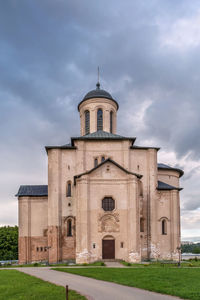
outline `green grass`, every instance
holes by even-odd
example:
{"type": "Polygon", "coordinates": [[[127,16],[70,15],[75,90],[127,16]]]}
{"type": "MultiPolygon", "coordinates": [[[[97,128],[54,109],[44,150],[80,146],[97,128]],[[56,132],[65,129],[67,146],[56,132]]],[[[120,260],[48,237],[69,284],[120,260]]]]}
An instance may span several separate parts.
{"type": "MultiPolygon", "coordinates": [[[[120,261],[120,263],[128,267],[143,268],[153,268],[158,267],[173,268],[177,268],[178,264],[178,262],[162,261],[149,262],[143,263],[129,263],[125,261],[120,261]]],[[[181,268],[188,267],[200,267],[200,260],[197,260],[194,259],[190,260],[181,262],[181,268]]]]}
{"type": "MultiPolygon", "coordinates": [[[[20,272],[15,270],[0,270],[0,300],[41,300],[62,300],[66,299],[65,294],[65,288],[63,287],[52,284],[26,274],[20,272]]],[[[74,291],[69,290],[69,300],[85,300],[86,298],[78,294],[74,291]]]]}
{"type": "Polygon", "coordinates": [[[51,264],[47,265],[43,263],[38,263],[28,264],[20,265],[10,264],[0,265],[0,268],[10,268],[27,267],[52,267],[71,266],[75,267],[86,266],[105,266],[105,263],[101,261],[95,261],[97,262],[86,264],[88,263],[78,264],[63,263],[55,264],[51,264]]]}
{"type": "Polygon", "coordinates": [[[177,296],[185,299],[200,300],[200,269],[190,268],[192,269],[176,268],[164,268],[160,267],[154,268],[148,268],[142,268],[105,268],[107,269],[102,268],[68,269],[53,269],[60,271],[79,275],[93,278],[117,283],[120,284],[144,289],[161,293],[166,294],[177,296]]]}

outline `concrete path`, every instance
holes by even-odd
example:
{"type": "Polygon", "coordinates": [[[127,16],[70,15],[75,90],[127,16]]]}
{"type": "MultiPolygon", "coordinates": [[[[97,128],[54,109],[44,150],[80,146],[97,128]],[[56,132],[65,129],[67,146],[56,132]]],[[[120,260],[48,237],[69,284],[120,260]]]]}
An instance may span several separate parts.
{"type": "Polygon", "coordinates": [[[126,266],[116,261],[112,261],[114,262],[110,261],[105,262],[107,261],[104,262],[107,267],[116,268],[126,268],[126,266]]]}
{"type": "Polygon", "coordinates": [[[152,300],[171,300],[180,299],[180,298],[169,296],[164,295],[151,292],[136,288],[129,287],[109,282],[94,279],[67,273],[52,270],[49,268],[30,268],[17,268],[17,270],[55,284],[58,285],[64,286],[68,285],[70,289],[74,290],[85,296],[90,300],[152,300]]]}

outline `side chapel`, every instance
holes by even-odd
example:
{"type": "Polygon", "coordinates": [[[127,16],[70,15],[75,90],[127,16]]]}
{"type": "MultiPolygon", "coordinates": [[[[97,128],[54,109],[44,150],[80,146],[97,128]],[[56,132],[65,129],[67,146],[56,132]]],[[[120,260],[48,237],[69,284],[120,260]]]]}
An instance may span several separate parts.
{"type": "Polygon", "coordinates": [[[48,157],[48,185],[21,185],[17,194],[19,207],[19,263],[28,263],[42,261],[56,262],[74,260],[78,263],[87,263],[104,259],[117,259],[129,262],[140,262],[144,260],[178,260],[178,248],[180,244],[180,216],[179,179],[183,174],[182,170],[157,162],[158,147],[146,147],[135,145],[136,137],[126,137],[116,134],[117,128],[117,113],[119,106],[111,94],[100,88],[99,81],[95,90],[88,92],[78,106],[80,117],[80,136],[72,137],[69,144],[58,146],[45,146],[48,157]]]}

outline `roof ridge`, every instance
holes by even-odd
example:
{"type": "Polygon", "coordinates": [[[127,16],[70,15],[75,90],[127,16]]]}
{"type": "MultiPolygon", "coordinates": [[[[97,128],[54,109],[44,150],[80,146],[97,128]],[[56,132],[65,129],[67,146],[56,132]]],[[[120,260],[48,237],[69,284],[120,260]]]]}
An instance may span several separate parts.
{"type": "Polygon", "coordinates": [[[108,161],[112,163],[124,171],[129,174],[135,175],[136,177],[141,178],[144,176],[130,171],[126,169],[113,160],[109,158],[105,160],[99,164],[95,167],[94,167],[88,171],[82,173],[74,176],[74,185],[76,185],[76,179],[82,177],[80,176],[86,175],[91,173],[95,170],[102,166],[104,164],[108,162],[108,161]]]}
{"type": "Polygon", "coordinates": [[[117,134],[113,133],[103,130],[97,130],[97,131],[84,135],[85,136],[89,136],[94,135],[98,133],[101,134],[101,133],[109,135],[123,137],[122,135],[117,134]]]}

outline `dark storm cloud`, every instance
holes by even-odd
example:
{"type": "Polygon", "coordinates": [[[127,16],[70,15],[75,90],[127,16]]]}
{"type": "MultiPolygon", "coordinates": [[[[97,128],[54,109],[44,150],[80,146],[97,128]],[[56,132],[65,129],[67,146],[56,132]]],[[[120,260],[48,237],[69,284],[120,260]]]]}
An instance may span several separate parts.
{"type": "MultiPolygon", "coordinates": [[[[200,113],[200,104],[199,97],[200,93],[199,42],[188,49],[172,47],[167,44],[169,36],[173,37],[173,31],[178,20],[193,20],[198,13],[199,7],[198,1],[139,1],[88,1],[67,1],[61,0],[25,1],[7,0],[0,3],[0,124],[1,156],[0,161],[2,168],[1,183],[5,184],[1,197],[1,204],[5,201],[13,201],[13,194],[19,184],[30,183],[45,183],[47,179],[46,174],[46,156],[43,146],[47,144],[65,144],[71,136],[79,134],[79,120],[77,105],[87,91],[95,87],[97,65],[100,65],[102,87],[110,91],[120,104],[118,119],[118,132],[124,134],[137,135],[140,143],[150,140],[167,151],[174,150],[179,158],[189,154],[191,159],[199,160],[200,135],[199,131],[200,113]]],[[[190,168],[186,173],[191,179],[190,168]]]]}

